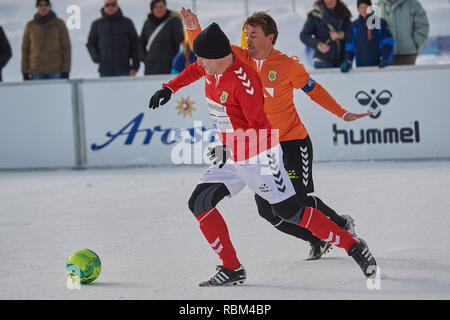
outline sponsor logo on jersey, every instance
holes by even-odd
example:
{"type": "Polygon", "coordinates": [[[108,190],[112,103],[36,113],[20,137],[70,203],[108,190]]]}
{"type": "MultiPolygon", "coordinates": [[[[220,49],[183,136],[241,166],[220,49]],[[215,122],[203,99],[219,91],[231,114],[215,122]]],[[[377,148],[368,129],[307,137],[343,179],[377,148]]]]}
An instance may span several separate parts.
{"type": "Polygon", "coordinates": [[[196,110],[193,106],[193,104],[196,102],[191,101],[189,96],[185,98],[183,97],[181,97],[181,99],[177,101],[177,105],[176,109],[178,110],[178,115],[182,115],[184,117],[188,116],[186,115],[192,116],[192,112],[196,110]]]}
{"type": "Polygon", "coordinates": [[[259,186],[259,190],[264,193],[270,192],[272,191],[267,184],[263,184],[259,186]]]}
{"type": "Polygon", "coordinates": [[[277,71],[271,70],[268,73],[268,80],[272,82],[274,82],[277,78],[277,71]]]}
{"type": "Polygon", "coordinates": [[[221,96],[220,97],[220,101],[223,105],[224,102],[225,104],[227,100],[229,95],[226,91],[223,91],[221,96]]]}

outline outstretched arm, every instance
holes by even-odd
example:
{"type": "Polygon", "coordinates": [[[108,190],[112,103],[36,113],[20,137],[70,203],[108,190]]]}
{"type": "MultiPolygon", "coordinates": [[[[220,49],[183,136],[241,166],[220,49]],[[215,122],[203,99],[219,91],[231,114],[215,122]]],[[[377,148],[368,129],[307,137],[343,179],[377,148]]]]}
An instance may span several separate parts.
{"type": "Polygon", "coordinates": [[[342,107],[331,95],[328,91],[312,78],[311,79],[309,74],[301,63],[297,61],[293,66],[292,70],[294,71],[295,77],[292,82],[292,83],[295,88],[302,89],[312,100],[325,109],[339,117],[345,121],[350,122],[367,116],[371,114],[370,112],[359,114],[349,112],[342,107]]]}
{"type": "Polygon", "coordinates": [[[342,118],[345,121],[349,122],[357,120],[368,116],[372,114],[372,112],[368,112],[359,114],[347,112],[342,118]]]}

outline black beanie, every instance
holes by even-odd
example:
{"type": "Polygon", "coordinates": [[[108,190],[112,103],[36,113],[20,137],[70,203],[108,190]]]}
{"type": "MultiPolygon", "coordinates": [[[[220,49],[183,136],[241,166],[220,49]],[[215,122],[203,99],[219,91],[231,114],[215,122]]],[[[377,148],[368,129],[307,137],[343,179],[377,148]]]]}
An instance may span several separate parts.
{"type": "Polygon", "coordinates": [[[194,41],[193,46],[193,50],[196,55],[203,58],[212,59],[219,59],[225,57],[231,53],[231,48],[229,40],[225,34],[221,29],[217,23],[212,23],[198,35],[194,41]]]}
{"type": "Polygon", "coordinates": [[[371,0],[357,0],[357,6],[358,8],[360,4],[367,4],[368,6],[372,6],[371,0]]]}
{"type": "Polygon", "coordinates": [[[38,6],[40,2],[46,2],[50,5],[48,6],[51,6],[50,0],[37,0],[36,3],[36,8],[38,6]]]}

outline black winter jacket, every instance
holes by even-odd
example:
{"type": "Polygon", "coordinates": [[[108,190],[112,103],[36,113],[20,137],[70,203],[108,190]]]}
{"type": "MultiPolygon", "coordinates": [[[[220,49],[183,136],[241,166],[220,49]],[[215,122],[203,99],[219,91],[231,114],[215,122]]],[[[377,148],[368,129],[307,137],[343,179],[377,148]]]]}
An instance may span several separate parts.
{"type": "Polygon", "coordinates": [[[115,14],[111,16],[106,15],[102,9],[102,18],[95,20],[92,24],[88,39],[87,47],[91,57],[94,62],[99,63],[99,72],[108,74],[127,73],[132,69],[138,71],[140,63],[140,59],[141,51],[139,45],[139,39],[132,20],[122,15],[121,9],[115,14]]]}
{"type": "Polygon", "coordinates": [[[172,62],[174,58],[180,50],[180,45],[184,39],[184,33],[181,19],[176,12],[168,10],[166,16],[161,19],[157,19],[150,13],[143,26],[140,38],[141,47],[145,50],[145,55],[143,60],[145,65],[145,74],[171,74],[172,62]],[[149,40],[158,25],[164,22],[167,21],[166,23],[155,37],[149,49],[149,40]]]}
{"type": "Polygon", "coordinates": [[[336,17],[335,14],[329,11],[325,8],[315,6],[312,11],[308,13],[307,20],[300,34],[300,39],[305,45],[314,49],[314,56],[315,60],[330,62],[338,65],[343,61],[345,52],[345,40],[340,40],[332,41],[329,32],[332,31],[342,31],[345,33],[351,23],[350,19],[350,15],[342,17],[336,17]],[[331,47],[329,51],[324,54],[317,49],[317,45],[319,42],[326,43],[331,47]],[[324,19],[324,14],[334,20],[334,26],[324,19]]]}
{"type": "Polygon", "coordinates": [[[2,70],[9,60],[11,58],[12,54],[11,47],[7,38],[1,26],[0,29],[0,81],[2,81],[2,70]]]}

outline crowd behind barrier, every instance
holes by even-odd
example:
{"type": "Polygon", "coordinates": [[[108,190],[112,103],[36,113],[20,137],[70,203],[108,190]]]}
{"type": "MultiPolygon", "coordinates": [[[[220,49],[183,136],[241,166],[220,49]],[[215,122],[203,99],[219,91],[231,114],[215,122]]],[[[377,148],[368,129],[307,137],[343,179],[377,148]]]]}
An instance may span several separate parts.
{"type": "MultiPolygon", "coordinates": [[[[312,0],[312,9],[308,14],[300,35],[300,41],[314,51],[314,68],[340,68],[342,72],[348,72],[352,67],[373,66],[385,67],[389,65],[415,64],[416,57],[429,36],[429,24],[426,12],[418,0],[377,0],[375,7],[370,0],[357,0],[357,7],[359,16],[354,18],[343,0],[312,0]]],[[[144,75],[180,73],[186,65],[195,62],[195,56],[191,51],[183,29],[182,19],[177,11],[168,9],[166,0],[151,0],[149,13],[140,34],[136,31],[133,21],[124,15],[117,0],[103,0],[100,17],[92,23],[86,45],[93,62],[98,64],[99,76],[135,76],[143,61],[145,68],[144,75]]],[[[36,13],[32,20],[28,21],[23,32],[21,59],[21,70],[24,80],[59,79],[69,78],[71,70],[71,43],[66,24],[54,13],[50,0],[36,0],[36,13]]],[[[0,27],[0,82],[1,71],[13,54],[4,30],[0,27]]]]}

